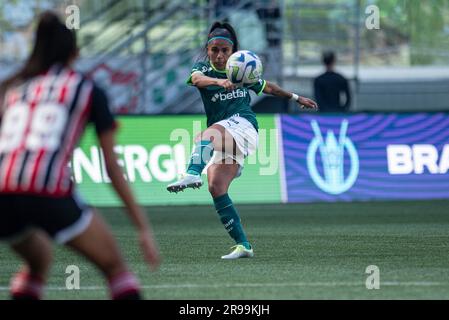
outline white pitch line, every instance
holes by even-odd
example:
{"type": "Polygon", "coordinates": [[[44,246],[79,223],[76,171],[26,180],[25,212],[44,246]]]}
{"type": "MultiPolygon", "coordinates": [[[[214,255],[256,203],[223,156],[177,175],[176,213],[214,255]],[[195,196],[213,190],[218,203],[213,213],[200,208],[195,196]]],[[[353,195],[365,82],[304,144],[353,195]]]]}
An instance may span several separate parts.
{"type": "MultiPolygon", "coordinates": [[[[239,287],[243,288],[250,287],[321,287],[359,287],[364,288],[366,283],[356,282],[299,282],[297,283],[257,283],[235,284],[173,284],[151,285],[145,285],[140,287],[143,289],[162,289],[193,288],[234,288],[239,287]]],[[[404,282],[389,281],[385,282],[380,282],[380,287],[385,286],[393,287],[410,286],[449,286],[449,283],[441,282],[404,282]]],[[[78,291],[92,291],[105,290],[108,288],[104,286],[82,286],[78,291]]],[[[62,291],[69,290],[65,287],[48,286],[45,291],[62,291]]],[[[0,286],[0,291],[8,291],[10,287],[0,286]]]]}

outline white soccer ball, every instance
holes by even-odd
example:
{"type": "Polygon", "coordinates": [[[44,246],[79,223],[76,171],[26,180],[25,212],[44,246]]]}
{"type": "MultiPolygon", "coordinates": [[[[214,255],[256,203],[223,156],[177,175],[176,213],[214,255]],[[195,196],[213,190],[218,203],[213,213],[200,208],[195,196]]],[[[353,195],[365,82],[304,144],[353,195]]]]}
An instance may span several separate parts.
{"type": "Polygon", "coordinates": [[[257,55],[250,51],[245,50],[241,50],[234,53],[230,56],[227,62],[226,67],[226,71],[227,77],[231,82],[240,87],[244,86],[251,85],[259,81],[262,77],[263,71],[263,67],[262,63],[260,59],[257,55]]]}

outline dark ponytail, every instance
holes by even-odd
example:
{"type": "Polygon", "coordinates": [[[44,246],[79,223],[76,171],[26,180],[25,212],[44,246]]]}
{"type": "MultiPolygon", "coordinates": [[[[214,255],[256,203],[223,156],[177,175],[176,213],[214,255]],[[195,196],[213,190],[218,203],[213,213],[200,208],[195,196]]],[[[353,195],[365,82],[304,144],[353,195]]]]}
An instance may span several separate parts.
{"type": "Polygon", "coordinates": [[[207,51],[208,41],[212,38],[218,36],[225,36],[229,38],[233,43],[233,53],[239,50],[239,44],[237,36],[235,31],[233,27],[229,23],[216,21],[212,25],[208,34],[206,44],[201,51],[196,61],[202,60],[206,60],[208,57],[207,51]]]}
{"type": "Polygon", "coordinates": [[[21,70],[2,84],[4,88],[17,82],[25,81],[48,70],[52,65],[57,64],[65,65],[76,55],[77,51],[76,36],[74,31],[70,30],[64,25],[56,14],[50,11],[46,11],[40,16],[35,38],[34,46],[31,54],[27,61],[21,70]]]}
{"type": "MultiPolygon", "coordinates": [[[[239,50],[239,46],[238,39],[236,33],[234,29],[229,23],[216,21],[217,22],[214,22],[209,32],[208,36],[208,40],[216,36],[220,36],[224,35],[229,37],[233,42],[233,53],[239,50]]],[[[207,43],[206,46],[207,48],[207,43]]]]}

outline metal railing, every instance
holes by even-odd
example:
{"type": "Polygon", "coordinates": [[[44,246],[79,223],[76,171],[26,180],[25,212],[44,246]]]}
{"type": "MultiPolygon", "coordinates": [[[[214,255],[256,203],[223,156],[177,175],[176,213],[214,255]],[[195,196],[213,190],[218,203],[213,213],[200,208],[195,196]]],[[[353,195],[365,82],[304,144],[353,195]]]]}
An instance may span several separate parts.
{"type": "MultiPolygon", "coordinates": [[[[162,83],[161,79],[175,72],[181,73],[180,77],[187,77],[190,66],[197,57],[206,37],[206,33],[212,21],[230,18],[229,13],[241,10],[256,12],[266,28],[267,49],[258,53],[265,60],[266,77],[287,85],[287,89],[299,89],[310,94],[311,73],[304,73],[304,66],[319,68],[322,49],[333,49],[337,54],[340,66],[345,68],[346,74],[353,82],[356,95],[359,89],[358,82],[359,65],[368,61],[386,61],[403,55],[404,45],[409,55],[432,56],[434,62],[447,66],[449,42],[443,38],[437,45],[424,39],[407,43],[407,33],[397,29],[392,30],[403,40],[379,46],[373,32],[367,32],[364,27],[364,7],[369,0],[324,1],[300,0],[233,0],[233,6],[227,8],[219,7],[220,0],[109,0],[90,1],[72,0],[81,6],[82,18],[79,36],[82,52],[81,69],[88,72],[109,64],[116,70],[125,72],[132,71],[138,84],[131,93],[124,87],[113,89],[115,97],[120,100],[132,99],[138,101],[134,112],[157,113],[201,112],[200,98],[196,90],[180,85],[170,92],[169,97],[164,102],[152,103],[154,86],[159,86],[162,91],[172,85],[162,83]],[[158,62],[158,57],[162,57],[165,62],[158,62]]],[[[17,59],[2,60],[0,47],[0,78],[12,70],[17,59]]],[[[108,87],[108,80],[100,75],[101,81],[108,87]]],[[[3,33],[9,28],[1,28],[0,33],[0,43],[3,33]]]]}
{"type": "MultiPolygon", "coordinates": [[[[131,54],[135,59],[130,63],[130,59],[123,59],[123,63],[116,64],[115,68],[120,69],[140,66],[139,106],[135,111],[149,113],[165,113],[169,112],[180,113],[195,108],[191,107],[199,102],[199,96],[194,90],[190,90],[186,87],[177,91],[177,97],[171,97],[170,102],[156,106],[147,107],[152,103],[147,98],[147,92],[153,83],[178,67],[179,59],[170,59],[178,56],[183,61],[193,62],[199,51],[207,34],[207,29],[210,24],[210,19],[223,20],[228,17],[228,12],[222,12],[216,17],[211,2],[201,1],[170,1],[162,11],[156,13],[143,24],[139,26],[139,30],[123,39],[119,39],[111,46],[96,56],[90,64],[91,69],[98,65],[106,63],[119,57],[123,58],[129,56],[129,48],[140,42],[141,51],[131,54]],[[148,57],[157,54],[164,54],[169,62],[159,68],[155,68],[149,62],[148,57]],[[199,26],[192,33],[192,24],[199,26]]],[[[251,4],[253,11],[260,7],[250,0],[245,0],[238,3],[232,10],[239,10],[251,4]]],[[[273,59],[273,57],[267,54],[265,59],[273,59]]]]}

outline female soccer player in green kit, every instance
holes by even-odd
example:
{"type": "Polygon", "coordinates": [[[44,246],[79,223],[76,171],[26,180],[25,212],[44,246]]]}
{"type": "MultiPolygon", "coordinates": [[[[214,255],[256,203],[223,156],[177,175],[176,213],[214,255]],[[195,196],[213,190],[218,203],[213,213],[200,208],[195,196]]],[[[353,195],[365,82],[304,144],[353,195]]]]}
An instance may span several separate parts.
{"type": "Polygon", "coordinates": [[[231,253],[222,257],[222,259],[235,259],[255,256],[253,249],[244,232],[239,215],[228,194],[228,189],[232,181],[241,174],[244,160],[247,156],[255,152],[258,144],[258,123],[255,115],[250,106],[250,95],[248,89],[260,95],[264,93],[289,99],[294,99],[299,105],[306,108],[317,109],[317,104],[311,100],[286,91],[275,84],[261,79],[260,81],[251,86],[238,88],[227,78],[225,69],[228,58],[238,50],[238,39],[232,26],[227,23],[215,22],[209,32],[206,46],[207,54],[207,61],[196,63],[193,67],[187,83],[197,87],[201,95],[207,117],[207,129],[198,136],[195,142],[195,148],[189,163],[187,173],[178,181],[168,186],[167,190],[171,192],[178,192],[188,188],[198,188],[202,186],[201,173],[211,159],[214,153],[213,163],[209,166],[207,171],[209,191],[213,199],[216,210],[226,230],[236,243],[231,253]]]}

